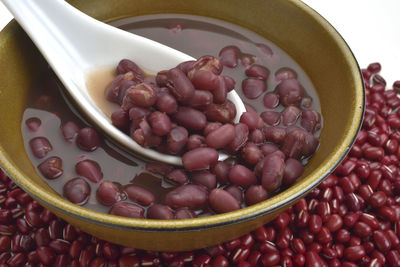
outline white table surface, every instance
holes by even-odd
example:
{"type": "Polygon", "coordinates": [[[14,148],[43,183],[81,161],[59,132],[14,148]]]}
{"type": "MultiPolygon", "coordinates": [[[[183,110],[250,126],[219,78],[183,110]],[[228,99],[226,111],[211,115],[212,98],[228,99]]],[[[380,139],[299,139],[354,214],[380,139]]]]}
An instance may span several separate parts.
{"type": "MultiPolygon", "coordinates": [[[[398,16],[400,9],[400,0],[302,0],[307,4],[323,16],[338,30],[349,45],[355,55],[358,62],[361,68],[365,68],[370,62],[380,62],[383,68],[381,73],[386,79],[389,86],[396,80],[400,80],[400,20],[398,16]]],[[[0,30],[12,19],[12,15],[6,9],[0,1],[0,30]]]]}

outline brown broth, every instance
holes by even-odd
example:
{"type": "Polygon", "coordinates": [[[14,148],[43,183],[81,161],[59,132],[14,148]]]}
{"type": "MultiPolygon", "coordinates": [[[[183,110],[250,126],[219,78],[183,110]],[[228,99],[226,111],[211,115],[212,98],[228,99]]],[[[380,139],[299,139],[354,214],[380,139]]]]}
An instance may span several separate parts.
{"type": "MultiPolygon", "coordinates": [[[[66,142],[61,134],[60,125],[70,120],[76,122],[80,127],[91,126],[88,122],[84,120],[69,102],[63,93],[62,86],[54,74],[48,69],[36,80],[31,89],[31,95],[22,119],[21,128],[27,153],[36,168],[44,159],[38,159],[34,157],[29,146],[29,139],[40,136],[45,136],[53,146],[53,150],[47,156],[59,156],[63,161],[63,175],[55,180],[49,180],[42,178],[55,190],[62,195],[62,188],[66,181],[78,176],[75,170],[75,164],[82,159],[92,159],[99,164],[104,175],[103,180],[109,180],[124,185],[131,183],[142,186],[155,194],[158,201],[162,202],[163,196],[174,187],[159,176],[148,173],[144,168],[146,162],[119,149],[106,140],[101,141],[103,145],[93,152],[86,152],[80,149],[73,143],[66,142]],[[42,126],[35,132],[30,131],[25,122],[31,118],[39,118],[42,126]]],[[[172,15],[156,15],[137,17],[114,22],[113,25],[136,34],[144,36],[182,51],[196,58],[206,54],[216,56],[223,47],[230,45],[235,45],[243,52],[254,56],[257,64],[265,65],[271,72],[267,82],[267,92],[272,92],[278,83],[274,78],[274,72],[283,67],[288,67],[296,71],[300,82],[313,100],[312,108],[320,112],[319,101],[315,90],[310,80],[298,64],[288,55],[274,44],[262,37],[243,28],[221,21],[202,17],[170,14],[172,15]],[[264,44],[272,49],[273,55],[264,54],[259,48],[259,44],[264,44]],[[183,25],[183,31],[177,27],[169,27],[175,25],[183,25]]],[[[108,67],[94,71],[88,75],[87,84],[90,94],[106,115],[110,115],[118,106],[105,100],[105,90],[115,76],[114,71],[108,67]]],[[[243,66],[234,69],[224,68],[223,74],[233,77],[236,81],[236,90],[244,100],[241,88],[241,81],[246,78],[243,66]]],[[[89,181],[92,191],[90,198],[84,207],[108,213],[109,208],[97,203],[95,194],[98,185],[89,181]]],[[[266,109],[262,105],[262,96],[257,99],[245,101],[261,112],[266,109]]],[[[210,214],[208,209],[204,214],[210,214]]]]}

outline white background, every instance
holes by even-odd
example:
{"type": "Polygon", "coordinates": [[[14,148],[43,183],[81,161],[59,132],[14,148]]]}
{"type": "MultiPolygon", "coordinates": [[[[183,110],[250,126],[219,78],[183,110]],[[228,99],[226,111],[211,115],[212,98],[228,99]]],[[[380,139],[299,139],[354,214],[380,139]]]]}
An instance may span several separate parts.
{"type": "MultiPolygon", "coordinates": [[[[398,14],[400,13],[400,0],[302,0],[307,4],[323,16],[338,30],[349,45],[356,57],[361,68],[365,68],[370,62],[381,62],[383,69],[381,73],[386,79],[390,87],[395,80],[400,80],[400,19],[398,14]]],[[[7,11],[2,3],[0,3],[0,31],[12,18],[11,14],[7,11]]]]}

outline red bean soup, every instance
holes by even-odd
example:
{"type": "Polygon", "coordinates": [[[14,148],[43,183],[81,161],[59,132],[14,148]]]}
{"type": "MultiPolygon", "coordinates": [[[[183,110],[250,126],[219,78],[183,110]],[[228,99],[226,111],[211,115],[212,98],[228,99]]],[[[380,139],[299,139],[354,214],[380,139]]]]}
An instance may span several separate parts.
{"type": "Polygon", "coordinates": [[[21,127],[23,134],[26,151],[39,174],[52,188],[71,202],[94,210],[127,217],[161,219],[179,219],[199,217],[232,211],[263,201],[290,186],[303,172],[304,167],[317,148],[322,121],[318,97],[310,80],[297,63],[281,49],[266,39],[248,30],[226,22],[202,17],[182,15],[151,15],[122,20],[113,25],[149,38],[177,49],[195,57],[197,61],[185,62],[170,70],[160,70],[152,75],[146,73],[130,59],[122,59],[118,65],[97,70],[90,74],[87,81],[91,96],[116,127],[125,132],[141,145],[164,153],[182,156],[183,168],[140,159],[120,149],[94,129],[75,109],[63,92],[61,84],[50,69],[44,71],[32,86],[31,94],[24,113],[21,127]],[[229,90],[235,90],[245,103],[247,111],[240,118],[240,122],[233,122],[237,109],[226,97],[229,90]],[[226,161],[218,161],[218,151],[224,151],[230,155],[226,161]]]}

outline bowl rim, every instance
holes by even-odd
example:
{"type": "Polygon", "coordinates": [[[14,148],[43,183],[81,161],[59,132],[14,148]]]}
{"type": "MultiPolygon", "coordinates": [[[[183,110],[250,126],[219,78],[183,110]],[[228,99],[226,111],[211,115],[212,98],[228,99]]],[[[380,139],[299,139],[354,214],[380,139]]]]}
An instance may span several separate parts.
{"type": "MultiPolygon", "coordinates": [[[[317,12],[301,1],[291,0],[286,0],[292,5],[306,13],[318,22],[335,42],[339,44],[338,47],[345,56],[347,62],[354,76],[359,76],[354,77],[356,100],[353,120],[342,143],[322,162],[323,168],[318,168],[314,170],[294,187],[290,187],[277,195],[257,204],[231,212],[199,218],[178,220],[166,220],[144,219],[127,218],[108,214],[96,211],[73,204],[60,196],[42,190],[41,187],[24,178],[23,171],[16,166],[10,163],[8,156],[2,147],[0,147],[0,162],[3,169],[15,182],[19,186],[28,193],[35,199],[56,211],[87,222],[108,227],[138,231],[161,232],[177,232],[196,231],[207,229],[216,228],[248,221],[279,210],[302,197],[307,192],[316,186],[334,170],[346,156],[355,140],[362,125],[362,119],[364,111],[365,99],[365,93],[362,80],[362,75],[357,62],[349,46],[333,26],[317,12]]],[[[13,20],[1,31],[0,36],[6,34],[17,23],[13,20]]],[[[6,38],[0,38],[0,48],[5,39],[6,38]]]]}

